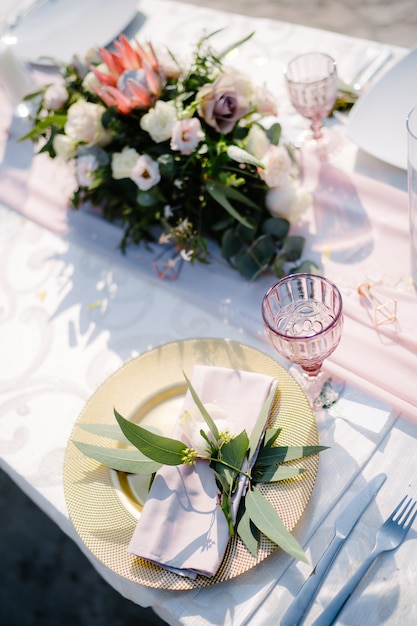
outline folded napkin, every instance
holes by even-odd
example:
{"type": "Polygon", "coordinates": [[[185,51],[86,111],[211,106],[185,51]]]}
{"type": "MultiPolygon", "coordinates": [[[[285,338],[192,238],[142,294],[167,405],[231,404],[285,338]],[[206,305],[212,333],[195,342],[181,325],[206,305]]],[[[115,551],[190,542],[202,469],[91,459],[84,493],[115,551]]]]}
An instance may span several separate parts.
{"type": "MultiPolygon", "coordinates": [[[[179,574],[193,578],[199,574],[211,577],[216,573],[223,557],[229,538],[228,523],[218,503],[219,490],[216,485],[214,474],[207,461],[198,460],[196,465],[163,466],[157,473],[128,549],[132,553],[179,574]]],[[[262,374],[216,367],[196,365],[193,370],[191,382],[201,401],[205,404],[214,404],[226,412],[228,421],[234,425],[236,435],[245,430],[249,437],[265,401],[276,384],[276,379],[262,374]]],[[[187,391],[180,417],[188,410],[195,406],[189,391],[187,391]]],[[[243,491],[243,480],[233,500],[233,514],[236,515],[240,497],[243,491]]],[[[178,423],[172,436],[188,443],[178,423]]]]}

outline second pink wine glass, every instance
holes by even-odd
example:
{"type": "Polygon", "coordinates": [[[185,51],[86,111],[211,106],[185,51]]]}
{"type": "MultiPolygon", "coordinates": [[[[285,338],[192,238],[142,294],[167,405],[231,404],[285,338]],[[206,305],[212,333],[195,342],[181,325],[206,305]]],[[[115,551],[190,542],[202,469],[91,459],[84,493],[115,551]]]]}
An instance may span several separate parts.
{"type": "Polygon", "coordinates": [[[331,112],[337,97],[338,80],[336,64],[333,58],[325,53],[317,52],[312,52],[299,55],[289,62],[285,70],[286,83],[291,102],[297,111],[304,117],[311,120],[311,128],[314,141],[319,142],[323,137],[323,120],[331,112]]]}
{"type": "Polygon", "coordinates": [[[319,395],[324,382],[322,378],[322,365],[324,360],[333,353],[340,341],[343,325],[342,298],[338,288],[330,281],[324,277],[312,274],[293,274],[282,279],[268,290],[263,299],[262,306],[262,315],[266,331],[274,347],[280,355],[300,368],[302,375],[296,377],[304,389],[310,401],[314,403],[319,395]]]}

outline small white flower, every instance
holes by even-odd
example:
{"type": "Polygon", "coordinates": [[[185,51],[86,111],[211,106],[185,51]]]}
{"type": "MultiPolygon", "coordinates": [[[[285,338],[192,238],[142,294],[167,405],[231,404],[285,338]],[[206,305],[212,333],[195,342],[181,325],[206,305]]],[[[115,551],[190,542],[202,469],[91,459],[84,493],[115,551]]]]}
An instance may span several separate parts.
{"type": "Polygon", "coordinates": [[[198,145],[204,138],[204,133],[202,130],[200,120],[196,117],[187,119],[177,120],[174,124],[172,130],[171,149],[179,152],[184,155],[190,155],[196,149],[198,145]]]}
{"type": "Polygon", "coordinates": [[[168,205],[168,204],[164,206],[164,217],[167,218],[171,217],[173,216],[173,212],[170,205],[168,205]]]}
{"type": "Polygon", "coordinates": [[[193,252],[190,250],[181,249],[180,254],[181,257],[184,261],[189,262],[192,260],[193,252]]]}
{"type": "MultiPolygon", "coordinates": [[[[207,442],[200,434],[201,429],[214,444],[216,443],[205,421],[197,407],[193,407],[185,412],[180,419],[180,425],[187,440],[187,444],[199,454],[203,456],[207,455],[207,442]]],[[[219,432],[227,432],[233,433],[233,427],[225,410],[214,404],[208,403],[203,405],[216,425],[219,432]]]]}
{"type": "Polygon", "coordinates": [[[117,180],[124,178],[129,178],[133,167],[135,166],[140,155],[134,148],[125,147],[121,153],[114,153],[112,157],[112,161],[111,165],[112,171],[112,177],[117,180]]]}
{"type": "Polygon", "coordinates": [[[140,190],[147,191],[159,182],[161,177],[160,176],[159,167],[157,162],[147,155],[140,155],[130,173],[130,177],[136,184],[140,190]]]}
{"type": "Polygon", "coordinates": [[[76,156],[76,150],[77,152],[76,143],[70,138],[64,134],[55,134],[53,141],[53,147],[58,157],[62,158],[64,161],[68,161],[76,156]]]}
{"type": "Polygon", "coordinates": [[[259,168],[258,173],[261,179],[265,181],[268,187],[279,187],[288,182],[292,167],[292,162],[287,150],[284,146],[279,146],[271,145],[262,160],[265,169],[259,168]]]}
{"type": "Polygon", "coordinates": [[[96,157],[92,154],[86,154],[78,157],[76,161],[76,173],[79,186],[89,187],[93,180],[92,174],[97,170],[99,164],[96,157]]]}
{"type": "Polygon", "coordinates": [[[160,143],[171,138],[174,124],[177,119],[175,107],[173,103],[160,100],[155,103],[155,107],[150,109],[148,113],[141,118],[140,125],[142,129],[149,133],[151,137],[156,143],[160,143]]]}

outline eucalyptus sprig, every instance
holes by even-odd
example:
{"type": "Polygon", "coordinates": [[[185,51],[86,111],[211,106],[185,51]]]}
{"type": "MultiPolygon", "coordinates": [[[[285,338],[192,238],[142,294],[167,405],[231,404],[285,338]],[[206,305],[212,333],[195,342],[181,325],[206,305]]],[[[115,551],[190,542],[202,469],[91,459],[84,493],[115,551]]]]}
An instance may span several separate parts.
{"type": "Polygon", "coordinates": [[[275,390],[273,390],[265,401],[250,436],[244,430],[238,434],[220,431],[196,392],[190,380],[183,374],[193,400],[208,428],[208,432],[201,429],[200,434],[206,445],[202,452],[190,447],[183,441],[159,435],[126,419],[114,408],[114,414],[118,425],[85,424],[83,428],[98,435],[116,440],[123,444],[130,443],[136,448],[112,448],[92,445],[77,441],[73,442],[82,453],[115,470],[140,474],[154,474],[163,465],[175,466],[183,464],[194,465],[199,462],[208,462],[213,471],[220,494],[220,505],[228,523],[230,537],[237,533],[252,555],[257,555],[260,532],[265,535],[293,557],[306,561],[306,557],[300,545],[286,528],[275,509],[261,491],[260,485],[295,478],[304,473],[305,469],[292,466],[287,463],[321,452],[326,446],[276,446],[281,430],[275,427],[264,429],[275,390]],[[241,479],[247,482],[246,491],[241,499],[235,520],[232,502],[241,479]]]}

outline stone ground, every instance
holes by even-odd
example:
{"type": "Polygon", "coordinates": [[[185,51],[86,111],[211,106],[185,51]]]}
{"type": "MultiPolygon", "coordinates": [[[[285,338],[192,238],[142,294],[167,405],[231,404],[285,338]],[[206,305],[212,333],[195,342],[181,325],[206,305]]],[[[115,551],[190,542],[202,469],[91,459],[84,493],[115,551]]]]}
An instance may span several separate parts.
{"type": "MultiPolygon", "coordinates": [[[[159,626],[163,624],[151,610],[142,609],[119,595],[99,576],[81,551],[0,471],[0,512],[1,524],[0,561],[3,574],[0,586],[0,625],[5,626],[140,626],[159,626]]],[[[344,33],[389,44],[410,47],[417,43],[417,14],[415,0],[183,0],[190,4],[206,6],[259,17],[266,17],[344,33]]]]}

